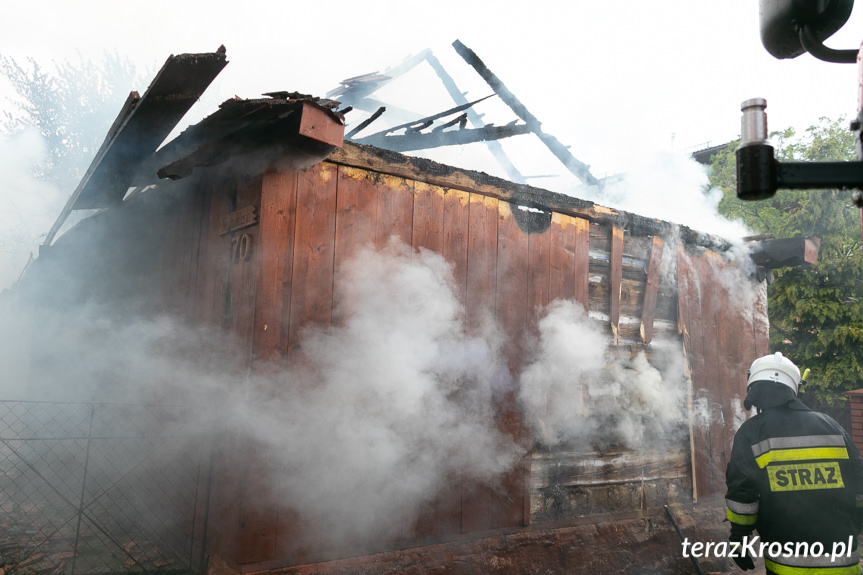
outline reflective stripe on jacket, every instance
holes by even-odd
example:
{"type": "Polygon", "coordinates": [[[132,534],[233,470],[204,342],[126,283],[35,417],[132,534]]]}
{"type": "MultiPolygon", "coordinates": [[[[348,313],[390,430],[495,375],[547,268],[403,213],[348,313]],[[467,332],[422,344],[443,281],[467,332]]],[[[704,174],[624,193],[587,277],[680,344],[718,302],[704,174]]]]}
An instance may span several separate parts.
{"type": "Polygon", "coordinates": [[[765,565],[768,571],[777,575],[860,575],[861,569],[857,552],[852,552],[850,557],[845,556],[832,558],[828,551],[826,556],[822,555],[810,557],[765,557],[765,565]]]}
{"type": "Polygon", "coordinates": [[[768,408],[745,422],[737,432],[726,472],[726,514],[735,535],[747,535],[756,529],[763,543],[821,543],[824,554],[799,557],[764,556],[768,570],[779,575],[813,575],[824,573],[835,575],[856,575],[861,572],[856,552],[839,557],[831,556],[835,545],[842,545],[846,552],[850,536],[856,550],[856,536],[859,532],[858,505],[863,506],[863,461],[844,429],[830,417],[810,410],[797,399],[785,405],[768,408]]]}

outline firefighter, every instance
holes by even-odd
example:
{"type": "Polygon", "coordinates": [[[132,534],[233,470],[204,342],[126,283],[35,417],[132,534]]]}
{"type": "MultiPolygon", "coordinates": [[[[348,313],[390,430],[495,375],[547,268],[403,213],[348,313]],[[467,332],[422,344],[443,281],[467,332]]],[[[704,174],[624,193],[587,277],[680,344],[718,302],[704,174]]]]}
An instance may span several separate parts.
{"type": "Polygon", "coordinates": [[[755,360],[749,368],[745,406],[748,412],[754,405],[759,413],[742,424],[735,436],[731,455],[726,472],[727,496],[727,517],[731,524],[731,547],[739,551],[731,556],[743,571],[755,568],[752,554],[763,555],[767,573],[778,575],[856,575],[861,573],[856,547],[863,504],[863,460],[844,429],[829,416],[812,411],[799,400],[800,370],[779,352],[755,360]]]}

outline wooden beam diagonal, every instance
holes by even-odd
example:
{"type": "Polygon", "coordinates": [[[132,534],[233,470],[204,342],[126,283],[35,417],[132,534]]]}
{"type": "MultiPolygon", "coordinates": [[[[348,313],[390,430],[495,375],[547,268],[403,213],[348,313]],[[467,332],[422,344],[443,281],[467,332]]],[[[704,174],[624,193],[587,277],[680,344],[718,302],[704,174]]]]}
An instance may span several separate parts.
{"type": "Polygon", "coordinates": [[[488,125],[482,128],[472,129],[458,129],[447,131],[433,131],[429,133],[417,132],[410,132],[403,135],[380,135],[354,140],[354,143],[374,146],[397,152],[401,152],[432,148],[444,146],[459,145],[476,142],[494,140],[530,133],[530,128],[524,124],[501,126],[488,125]]]}
{"type": "Polygon", "coordinates": [[[475,53],[456,39],[453,46],[462,58],[477,71],[495,92],[532,130],[546,146],[567,168],[574,175],[586,184],[596,186],[600,185],[600,181],[591,174],[588,165],[576,159],[562,143],[553,136],[542,131],[540,122],[515,96],[506,86],[483,62],[475,53]]]}
{"type": "Polygon", "coordinates": [[[433,115],[408,122],[386,129],[371,135],[364,139],[362,141],[391,134],[402,129],[413,130],[422,125],[422,129],[429,126],[435,121],[463,111],[485,100],[494,96],[493,94],[474,101],[466,103],[433,115]]]}
{"type": "Polygon", "coordinates": [[[169,57],[140,100],[118,129],[109,135],[102,147],[103,153],[95,158],[87,173],[69,201],[72,210],[110,207],[121,202],[134,178],[137,168],[151,156],[224,67],[227,63],[224,47],[213,53],[199,54],[185,54],[169,57]]]}

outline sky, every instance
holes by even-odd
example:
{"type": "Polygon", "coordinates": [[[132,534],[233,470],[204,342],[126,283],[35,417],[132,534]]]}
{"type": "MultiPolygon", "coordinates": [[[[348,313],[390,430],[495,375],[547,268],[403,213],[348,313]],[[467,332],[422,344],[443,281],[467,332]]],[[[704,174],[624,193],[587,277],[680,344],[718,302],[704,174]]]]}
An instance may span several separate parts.
{"type": "MultiPolygon", "coordinates": [[[[265,92],[286,90],[324,96],[345,78],[383,71],[426,49],[431,49],[470,100],[487,96],[493,92],[451,46],[456,39],[471,48],[558,140],[599,178],[622,173],[668,174],[662,185],[689,179],[665,168],[668,158],[737,139],[740,129],[740,102],[753,97],[766,97],[770,130],[795,127],[800,133],[823,117],[849,119],[857,113],[857,74],[855,65],[824,63],[806,54],[792,60],[776,60],[763,49],[759,35],[758,1],[752,0],[604,0],[535,0],[529,3],[508,0],[362,1],[228,3],[154,0],[146,3],[47,0],[37,3],[6,3],[0,23],[0,54],[20,59],[31,57],[43,64],[65,60],[98,60],[110,51],[129,58],[150,79],[170,54],[210,52],[225,44],[229,64],[177,130],[215,111],[219,103],[232,97],[254,98],[265,92]]],[[[579,183],[533,135],[506,139],[503,144],[518,169],[539,187],[570,193],[579,183]]],[[[454,106],[429,66],[422,64],[375,95],[381,99],[424,117],[454,106]]],[[[506,176],[481,143],[430,151],[427,156],[451,165],[506,176]]],[[[825,44],[844,50],[859,46],[863,10],[859,5],[846,25],[825,44]]],[[[498,100],[491,99],[477,106],[486,121],[502,125],[517,117],[498,100]]],[[[649,199],[638,210],[657,208],[659,212],[644,214],[683,223],[684,216],[663,212],[665,201],[649,199]]],[[[9,109],[9,88],[0,83],[0,112],[9,109]]],[[[348,130],[366,117],[356,110],[347,115],[348,130]]],[[[148,82],[127,88],[143,93],[148,82]]]]}
{"type": "MultiPolygon", "coordinates": [[[[793,126],[804,129],[822,117],[856,114],[856,66],[820,62],[808,55],[783,61],[770,57],[760,44],[756,0],[607,0],[602,2],[537,0],[530,2],[475,0],[396,1],[260,2],[246,6],[232,2],[151,1],[143,4],[95,0],[73,2],[50,0],[38,3],[7,3],[0,25],[0,54],[46,61],[75,57],[94,58],[114,49],[143,68],[158,69],[169,54],[213,51],[224,43],[230,63],[207,95],[211,107],[235,94],[248,99],[266,91],[291,90],[322,96],[345,78],[388,68],[429,47],[472,98],[492,93],[450,46],[456,38],[475,51],[537,118],[599,176],[628,170],[656,150],[681,152],[734,139],[739,135],[740,102],[753,96],[766,97],[771,130],[793,126]]],[[[857,7],[847,25],[825,44],[837,49],[859,46],[863,7],[857,7]]],[[[409,100],[442,89],[429,77],[413,78],[402,87],[409,100]]],[[[428,114],[452,104],[443,98],[428,114]]]]}

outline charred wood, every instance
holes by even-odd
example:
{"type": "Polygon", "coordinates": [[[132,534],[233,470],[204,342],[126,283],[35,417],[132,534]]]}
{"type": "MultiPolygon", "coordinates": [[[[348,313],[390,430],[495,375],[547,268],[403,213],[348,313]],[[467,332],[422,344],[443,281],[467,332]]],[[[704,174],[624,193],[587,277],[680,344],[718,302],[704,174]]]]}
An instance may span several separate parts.
{"type": "Polygon", "coordinates": [[[483,128],[446,131],[434,131],[430,133],[413,132],[398,136],[382,135],[371,136],[354,141],[357,143],[375,146],[401,152],[455,145],[461,145],[476,142],[501,139],[531,132],[525,124],[514,126],[487,126],[483,128]]]}
{"type": "Polygon", "coordinates": [[[132,183],[136,171],[156,150],[227,63],[224,48],[220,48],[218,52],[205,54],[188,54],[170,56],[138,103],[130,112],[120,111],[127,114],[121,125],[114,133],[109,135],[102,147],[103,153],[95,158],[90,168],[70,200],[72,210],[107,207],[120,203],[132,183]]]}
{"type": "Polygon", "coordinates": [[[573,174],[586,184],[594,186],[600,185],[600,181],[590,173],[588,165],[578,160],[570,153],[568,149],[553,136],[542,131],[541,124],[514,95],[488,68],[476,54],[457,39],[452,45],[463,59],[474,68],[496,93],[531,129],[549,149],[567,168],[573,174]]]}
{"type": "Polygon", "coordinates": [[[409,132],[420,132],[433,124],[433,120],[427,120],[416,125],[408,127],[407,130],[409,132]]]}
{"type": "Polygon", "coordinates": [[[494,96],[490,95],[485,97],[447,110],[430,116],[401,124],[374,134],[364,139],[364,141],[379,136],[384,136],[395,132],[402,129],[410,129],[420,124],[425,124],[429,125],[436,120],[442,118],[458,113],[470,108],[476,104],[494,96]]]}
{"type": "Polygon", "coordinates": [[[467,114],[465,113],[450,121],[434,128],[433,132],[442,131],[447,128],[458,124],[460,129],[464,129],[466,125],[467,119],[467,114]]]}
{"type": "Polygon", "coordinates": [[[345,139],[349,139],[353,138],[356,134],[360,132],[376,120],[386,111],[386,107],[381,106],[368,118],[362,122],[355,128],[345,135],[345,139]]]}

